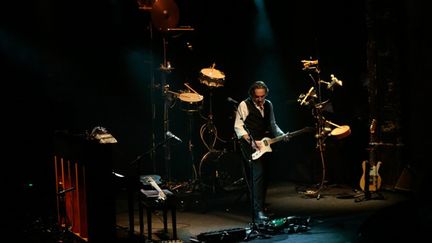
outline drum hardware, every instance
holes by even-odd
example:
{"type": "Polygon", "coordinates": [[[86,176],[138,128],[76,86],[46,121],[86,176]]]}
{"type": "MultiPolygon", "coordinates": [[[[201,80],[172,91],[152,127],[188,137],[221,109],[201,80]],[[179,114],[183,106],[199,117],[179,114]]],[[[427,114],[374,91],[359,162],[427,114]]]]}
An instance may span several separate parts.
{"type": "MultiPolygon", "coordinates": [[[[139,10],[149,12],[151,20],[145,29],[149,31],[149,35],[152,41],[154,37],[153,31],[156,30],[163,33],[160,35],[162,42],[162,62],[159,68],[160,74],[160,83],[156,84],[153,78],[151,80],[151,98],[152,120],[155,125],[157,121],[158,109],[156,99],[156,90],[160,91],[163,99],[163,114],[161,118],[163,125],[163,135],[165,140],[168,139],[167,134],[170,129],[170,122],[169,111],[176,104],[177,98],[186,104],[198,102],[204,98],[197,96],[190,97],[190,95],[182,94],[176,92],[170,91],[167,78],[168,74],[174,69],[171,64],[167,59],[168,39],[171,35],[178,34],[179,31],[186,31],[190,32],[193,28],[189,26],[182,26],[178,27],[179,19],[179,9],[175,1],[176,0],[136,0],[138,4],[139,10]]],[[[168,143],[163,145],[164,149],[164,156],[163,160],[165,172],[164,178],[166,176],[167,181],[171,181],[171,167],[170,163],[171,159],[171,153],[170,144],[168,143]]],[[[152,152],[153,171],[156,172],[156,155],[152,152]]],[[[152,129],[152,143],[155,144],[155,138],[157,129],[152,129]]],[[[151,58],[151,65],[153,68],[153,58],[151,58]]],[[[151,68],[152,72],[157,69],[151,68]]],[[[187,108],[188,112],[191,108],[187,108]]]]}
{"type": "Polygon", "coordinates": [[[342,86],[343,85],[343,81],[338,79],[334,74],[330,74],[331,82],[323,81],[325,80],[320,80],[319,82],[324,84],[328,86],[326,88],[332,91],[333,91],[333,88],[336,83],[338,86],[342,86]]]}
{"type": "Polygon", "coordinates": [[[302,60],[303,68],[302,70],[307,71],[313,71],[317,73],[321,72],[320,71],[319,66],[318,67],[319,61],[317,60],[302,60]]]}
{"type": "Polygon", "coordinates": [[[225,144],[227,142],[218,137],[218,131],[213,121],[212,104],[212,97],[213,95],[210,89],[209,96],[209,113],[207,118],[207,122],[202,125],[200,129],[200,136],[204,144],[209,151],[213,151],[217,141],[221,141],[225,144]],[[207,136],[208,134],[209,138],[207,138],[206,133],[207,130],[207,136]]]}
{"type": "Polygon", "coordinates": [[[330,136],[340,139],[347,137],[351,132],[350,128],[347,124],[341,126],[325,119],[323,113],[329,101],[322,101],[322,85],[325,84],[328,90],[332,91],[335,84],[342,86],[342,81],[337,78],[332,74],[330,75],[331,79],[331,82],[321,81],[320,74],[319,60],[301,60],[304,71],[312,71],[309,75],[312,81],[313,85],[306,94],[301,94],[297,100],[301,106],[311,104],[312,112],[313,115],[316,120],[315,124],[316,128],[316,133],[315,137],[317,140],[317,148],[320,156],[322,167],[322,178],[318,190],[308,190],[308,194],[315,196],[319,200],[321,196],[321,192],[325,180],[326,172],[326,165],[324,155],[325,143],[325,139],[330,136]]]}

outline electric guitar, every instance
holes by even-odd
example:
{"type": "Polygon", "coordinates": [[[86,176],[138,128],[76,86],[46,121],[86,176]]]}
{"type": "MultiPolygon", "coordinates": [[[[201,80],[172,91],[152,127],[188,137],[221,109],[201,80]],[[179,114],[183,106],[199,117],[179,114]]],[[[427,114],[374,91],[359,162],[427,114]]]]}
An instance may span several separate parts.
{"type": "Polygon", "coordinates": [[[293,132],[289,132],[279,136],[272,138],[264,137],[264,138],[260,140],[261,146],[257,150],[253,152],[252,156],[252,160],[255,160],[261,157],[264,153],[268,152],[272,152],[271,146],[270,145],[274,143],[278,142],[286,138],[286,137],[291,138],[306,132],[309,132],[314,130],[314,128],[310,127],[306,127],[304,128],[293,132]]]}
{"type": "MultiPolygon", "coordinates": [[[[360,181],[360,187],[363,191],[367,190],[370,192],[374,192],[379,190],[381,186],[382,180],[379,174],[379,169],[382,163],[381,161],[375,162],[375,149],[373,145],[370,149],[369,160],[369,161],[365,160],[362,164],[363,173],[361,178],[360,181]],[[366,175],[370,176],[369,177],[369,182],[367,187],[366,185],[366,175]],[[369,163],[369,171],[367,171],[367,163],[369,163]]],[[[373,119],[371,123],[370,130],[370,143],[371,145],[375,144],[375,140],[376,124],[377,123],[376,119],[373,119]]]]}
{"type": "MultiPolygon", "coordinates": [[[[145,176],[141,177],[140,181],[145,185],[151,184],[150,185],[158,192],[157,199],[158,200],[163,201],[167,199],[167,197],[163,190],[159,187],[158,182],[152,177],[157,177],[155,178],[159,181],[160,180],[160,176],[156,175],[147,175],[149,176],[145,176]]],[[[144,189],[141,189],[141,191],[145,194],[146,194],[144,189]]]]}

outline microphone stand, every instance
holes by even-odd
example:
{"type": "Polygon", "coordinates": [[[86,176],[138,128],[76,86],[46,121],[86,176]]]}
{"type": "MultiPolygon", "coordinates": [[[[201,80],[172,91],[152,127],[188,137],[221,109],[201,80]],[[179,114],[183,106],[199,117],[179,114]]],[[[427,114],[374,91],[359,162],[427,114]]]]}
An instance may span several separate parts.
{"type": "Polygon", "coordinates": [[[248,240],[258,238],[270,238],[269,236],[259,231],[256,221],[255,208],[255,194],[254,189],[255,191],[254,169],[254,162],[252,159],[253,146],[254,144],[257,149],[257,145],[248,128],[244,124],[244,128],[248,134],[250,139],[248,155],[249,172],[250,180],[251,184],[250,182],[251,210],[251,219],[252,219],[250,231],[245,238],[245,240],[248,240]]]}
{"type": "Polygon", "coordinates": [[[153,154],[158,148],[166,144],[172,137],[170,137],[165,134],[165,139],[161,142],[155,145],[145,152],[140,155],[135,159],[129,163],[129,167],[135,164],[137,164],[137,169],[136,176],[137,177],[133,176],[127,180],[128,186],[127,185],[128,195],[128,203],[129,225],[129,235],[132,236],[134,235],[134,202],[135,198],[134,196],[135,192],[135,188],[138,187],[138,178],[141,172],[142,168],[141,163],[138,162],[145,156],[149,154],[153,154]]]}
{"type": "MultiPolygon", "coordinates": [[[[258,147],[255,140],[244,122],[244,120],[241,115],[238,111],[238,109],[237,108],[236,112],[239,116],[239,117],[243,122],[243,127],[247,133],[250,139],[247,151],[242,151],[245,158],[247,157],[248,162],[249,166],[249,179],[250,183],[249,184],[250,194],[251,200],[250,198],[251,206],[251,218],[252,220],[250,225],[251,225],[250,231],[245,238],[246,241],[256,238],[270,238],[269,236],[260,232],[256,223],[255,212],[255,194],[254,190],[255,190],[254,174],[253,170],[254,170],[253,160],[252,159],[253,146],[254,144],[257,149],[258,147]]],[[[247,146],[243,146],[242,145],[243,149],[247,146]]],[[[244,143],[248,141],[242,141],[244,143]]]]}
{"type": "Polygon", "coordinates": [[[146,155],[154,152],[161,146],[166,144],[172,137],[167,136],[163,141],[155,145],[147,151],[140,155],[134,160],[128,164],[131,166],[139,161],[146,155]]]}

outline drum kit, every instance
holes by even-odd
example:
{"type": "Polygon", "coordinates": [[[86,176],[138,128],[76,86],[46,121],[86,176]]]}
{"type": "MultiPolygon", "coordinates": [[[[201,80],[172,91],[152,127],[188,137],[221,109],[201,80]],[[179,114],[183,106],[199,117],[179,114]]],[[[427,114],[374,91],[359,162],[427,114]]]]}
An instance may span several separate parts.
{"type": "MultiPolygon", "coordinates": [[[[178,26],[179,22],[179,8],[174,0],[137,0],[138,6],[140,10],[149,12],[151,17],[151,26],[156,30],[162,34],[163,42],[163,63],[160,70],[166,73],[170,72],[172,68],[170,64],[166,59],[166,45],[167,43],[166,38],[172,33],[177,33],[180,31],[190,31],[194,29],[189,26],[178,26]]],[[[165,83],[164,75],[162,75],[161,87],[164,87],[163,93],[165,97],[164,114],[164,130],[168,130],[168,110],[172,107],[171,102],[178,100],[179,108],[188,114],[189,118],[189,151],[191,154],[192,165],[195,166],[192,150],[192,143],[191,139],[193,114],[201,111],[203,107],[205,97],[191,87],[189,83],[183,83],[188,89],[177,92],[169,90],[169,85],[165,83]]],[[[210,90],[209,97],[209,113],[207,123],[202,126],[200,130],[201,133],[207,129],[212,133],[216,139],[217,135],[217,131],[212,121],[213,116],[212,111],[212,89],[223,87],[225,83],[225,74],[221,71],[215,68],[214,62],[210,67],[202,68],[199,73],[198,78],[199,82],[204,85],[210,90]]],[[[206,161],[214,159],[211,159],[215,156],[211,156],[207,153],[203,157],[199,166],[201,171],[202,167],[209,167],[211,163],[206,161]]],[[[198,171],[194,168],[195,177],[202,176],[208,179],[209,175],[208,170],[202,175],[197,175],[198,171]]],[[[212,145],[208,145],[203,138],[204,144],[213,155],[214,150],[212,145]]],[[[224,154],[219,156],[217,161],[222,161],[229,156],[224,154]]],[[[169,160],[169,150],[167,146],[165,160],[169,160]]],[[[212,171],[223,170],[220,166],[212,171]]],[[[169,167],[167,162],[166,166],[169,167]]],[[[169,169],[167,173],[169,175],[169,169]]]]}
{"type": "MultiPolygon", "coordinates": [[[[214,62],[210,67],[201,69],[198,78],[201,84],[205,85],[210,91],[209,99],[209,113],[207,122],[201,126],[200,133],[202,139],[209,151],[202,157],[197,169],[195,169],[195,164],[193,160],[193,156],[191,153],[195,180],[199,178],[201,185],[205,185],[210,188],[215,193],[217,188],[225,190],[230,190],[242,185],[243,178],[241,171],[241,158],[237,157],[235,153],[231,152],[215,150],[213,147],[215,143],[208,144],[203,137],[204,130],[209,130],[213,135],[214,142],[217,138],[217,130],[213,123],[212,104],[212,89],[217,88],[224,87],[225,81],[225,74],[221,71],[215,68],[214,62]]],[[[184,83],[188,90],[177,92],[166,90],[180,100],[180,109],[188,113],[190,119],[189,123],[189,136],[191,139],[192,121],[192,114],[202,111],[203,106],[204,96],[191,87],[189,83],[184,83]]],[[[190,145],[193,142],[189,141],[190,145]]]]}

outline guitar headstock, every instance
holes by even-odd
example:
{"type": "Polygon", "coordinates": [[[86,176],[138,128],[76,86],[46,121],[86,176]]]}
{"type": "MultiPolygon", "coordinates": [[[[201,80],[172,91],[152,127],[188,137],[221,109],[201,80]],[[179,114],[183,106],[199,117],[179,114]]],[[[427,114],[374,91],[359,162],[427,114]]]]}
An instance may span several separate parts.
{"type": "Polygon", "coordinates": [[[161,176],[157,175],[143,175],[141,176],[140,177],[140,182],[145,185],[149,185],[153,183],[159,184],[163,183],[161,181],[161,176]]]}
{"type": "Polygon", "coordinates": [[[377,121],[374,117],[374,119],[372,119],[370,127],[370,132],[371,134],[375,134],[377,125],[377,121]]]}
{"type": "Polygon", "coordinates": [[[372,143],[376,141],[377,139],[376,133],[377,127],[377,121],[374,117],[374,119],[372,119],[370,126],[370,142],[372,143]]]}

